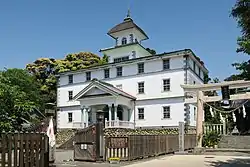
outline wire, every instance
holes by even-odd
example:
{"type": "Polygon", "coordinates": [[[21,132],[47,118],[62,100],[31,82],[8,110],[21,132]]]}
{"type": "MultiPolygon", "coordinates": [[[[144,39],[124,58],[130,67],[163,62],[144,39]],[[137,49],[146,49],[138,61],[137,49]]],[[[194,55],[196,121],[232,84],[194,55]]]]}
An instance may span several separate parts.
{"type": "Polygon", "coordinates": [[[229,111],[225,111],[218,109],[215,107],[209,104],[207,104],[209,103],[204,101],[204,100],[202,100],[206,105],[210,107],[219,112],[224,113],[226,114],[231,113],[235,111],[245,105],[249,100],[247,100],[242,104],[234,109],[233,109],[229,111]]]}

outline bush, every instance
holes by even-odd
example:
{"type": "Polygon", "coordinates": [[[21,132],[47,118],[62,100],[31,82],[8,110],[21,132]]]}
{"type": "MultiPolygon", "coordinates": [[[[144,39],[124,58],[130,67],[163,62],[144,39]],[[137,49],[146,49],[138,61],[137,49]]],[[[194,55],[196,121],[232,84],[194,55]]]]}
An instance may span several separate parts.
{"type": "Polygon", "coordinates": [[[220,134],[216,133],[218,132],[212,131],[210,132],[205,135],[204,134],[203,141],[203,146],[208,147],[213,147],[218,144],[221,138],[220,134]]]}

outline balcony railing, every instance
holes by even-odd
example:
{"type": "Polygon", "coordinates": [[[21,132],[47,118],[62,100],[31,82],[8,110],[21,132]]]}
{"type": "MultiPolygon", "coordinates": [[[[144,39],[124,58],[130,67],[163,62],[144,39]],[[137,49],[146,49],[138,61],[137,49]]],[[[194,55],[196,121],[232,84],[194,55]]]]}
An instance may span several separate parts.
{"type": "Polygon", "coordinates": [[[135,127],[135,126],[134,122],[127,121],[117,120],[113,120],[109,121],[105,120],[105,128],[123,128],[134,129],[135,127]]]}
{"type": "Polygon", "coordinates": [[[81,122],[73,122],[73,128],[75,129],[79,129],[87,127],[86,126],[86,124],[81,122]]]}

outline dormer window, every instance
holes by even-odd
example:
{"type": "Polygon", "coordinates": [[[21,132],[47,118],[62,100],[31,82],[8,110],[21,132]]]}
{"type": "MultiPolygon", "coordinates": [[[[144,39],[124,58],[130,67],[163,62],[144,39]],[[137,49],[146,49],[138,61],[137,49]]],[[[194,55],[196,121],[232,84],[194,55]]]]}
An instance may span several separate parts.
{"type": "Polygon", "coordinates": [[[134,39],[133,34],[130,34],[130,43],[133,43],[134,41],[134,39]]]}
{"type": "Polygon", "coordinates": [[[122,39],[122,45],[128,44],[127,43],[127,39],[128,38],[124,37],[122,39]]]}

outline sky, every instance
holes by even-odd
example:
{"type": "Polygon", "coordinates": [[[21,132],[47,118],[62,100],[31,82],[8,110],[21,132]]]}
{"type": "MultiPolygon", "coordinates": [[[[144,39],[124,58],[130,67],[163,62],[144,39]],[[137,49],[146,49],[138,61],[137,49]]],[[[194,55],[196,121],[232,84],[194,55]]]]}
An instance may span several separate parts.
{"type": "Polygon", "coordinates": [[[65,55],[82,51],[89,51],[101,56],[99,49],[110,47],[114,45],[113,39],[107,35],[108,30],[118,23],[122,22],[129,7],[134,22],[142,28],[149,35],[149,40],[143,42],[143,46],[155,49],[157,53],[168,52],[188,48],[193,50],[195,54],[201,58],[209,71],[209,75],[213,78],[217,77],[222,80],[237,71],[230,65],[235,62],[241,62],[248,59],[247,55],[236,53],[237,44],[236,39],[240,35],[240,31],[235,20],[230,15],[230,11],[236,0],[187,0],[176,1],[164,0],[83,0],[46,0],[36,1],[32,0],[12,1],[8,1],[0,0],[0,69],[9,68],[25,68],[26,64],[34,62],[37,59],[43,57],[62,59],[65,55]]]}

